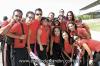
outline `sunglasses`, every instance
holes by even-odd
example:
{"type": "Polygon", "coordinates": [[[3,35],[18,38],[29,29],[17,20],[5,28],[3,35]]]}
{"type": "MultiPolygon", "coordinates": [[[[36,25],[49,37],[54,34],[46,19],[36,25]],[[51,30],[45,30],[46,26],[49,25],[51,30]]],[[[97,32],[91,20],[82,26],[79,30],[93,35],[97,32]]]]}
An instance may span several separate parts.
{"type": "Polygon", "coordinates": [[[41,15],[40,16],[43,14],[36,14],[37,16],[41,15]]]}

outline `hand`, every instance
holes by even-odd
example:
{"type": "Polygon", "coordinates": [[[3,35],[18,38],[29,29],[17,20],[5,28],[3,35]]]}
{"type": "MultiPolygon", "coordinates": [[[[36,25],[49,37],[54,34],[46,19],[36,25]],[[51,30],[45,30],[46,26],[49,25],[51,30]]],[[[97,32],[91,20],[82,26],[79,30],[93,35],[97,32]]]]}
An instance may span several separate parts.
{"type": "Polygon", "coordinates": [[[21,39],[23,39],[21,40],[26,39],[26,35],[22,35],[18,38],[21,39]]]}
{"type": "Polygon", "coordinates": [[[32,51],[30,47],[27,46],[27,49],[28,53],[32,51]]]}
{"type": "Polygon", "coordinates": [[[40,45],[40,51],[44,51],[42,50],[44,49],[42,45],[40,45]]]}
{"type": "Polygon", "coordinates": [[[70,62],[72,62],[72,58],[70,58],[70,62]]]}
{"type": "Polygon", "coordinates": [[[53,53],[54,52],[50,51],[50,55],[53,55],[53,53]]]}
{"type": "Polygon", "coordinates": [[[10,20],[9,24],[12,25],[16,22],[14,19],[10,19],[10,20]]]}
{"type": "Polygon", "coordinates": [[[93,63],[93,59],[90,59],[89,61],[89,65],[92,65],[93,63]]]}

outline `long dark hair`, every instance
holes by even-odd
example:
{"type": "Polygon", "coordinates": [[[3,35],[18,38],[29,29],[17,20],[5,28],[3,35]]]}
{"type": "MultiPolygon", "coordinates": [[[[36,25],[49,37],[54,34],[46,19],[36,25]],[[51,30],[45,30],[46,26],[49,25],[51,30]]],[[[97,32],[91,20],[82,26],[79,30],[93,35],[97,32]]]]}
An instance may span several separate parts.
{"type": "Polygon", "coordinates": [[[72,23],[68,23],[67,28],[67,29],[70,35],[71,30],[70,32],[68,25],[71,24],[75,27],[75,30],[77,30],[77,26],[73,21],[72,23]]]}
{"type": "MultiPolygon", "coordinates": [[[[71,37],[70,35],[70,43],[73,44],[75,42],[74,37],[71,37]]],[[[75,30],[77,30],[77,25],[74,23],[68,23],[71,24],[75,27],[75,30]]],[[[71,32],[69,29],[69,27],[68,28],[67,26],[68,30],[69,35],[71,32]]],[[[75,36],[78,36],[76,31],[75,36]]]]}
{"type": "MultiPolygon", "coordinates": [[[[70,35],[67,31],[62,31],[65,32],[66,32],[68,36],[68,40],[70,45],[74,44],[72,43],[72,39],[70,35]]],[[[64,41],[65,41],[62,37],[62,47],[64,50],[64,41]]]]}
{"type": "Polygon", "coordinates": [[[68,11],[66,17],[67,21],[68,19],[68,13],[71,13],[72,17],[72,21],[75,21],[75,17],[73,12],[72,11],[68,11]]]}
{"type": "Polygon", "coordinates": [[[60,30],[60,47],[62,48],[63,47],[63,43],[64,41],[62,37],[62,31],[60,27],[55,27],[54,27],[52,31],[52,36],[55,36],[54,30],[57,28],[60,30]]]}

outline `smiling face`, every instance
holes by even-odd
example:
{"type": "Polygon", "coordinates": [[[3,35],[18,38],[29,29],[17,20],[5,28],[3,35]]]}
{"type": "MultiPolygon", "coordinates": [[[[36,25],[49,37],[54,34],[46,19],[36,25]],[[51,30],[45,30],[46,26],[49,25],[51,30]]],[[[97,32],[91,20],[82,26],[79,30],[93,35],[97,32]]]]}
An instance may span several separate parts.
{"type": "Polygon", "coordinates": [[[33,20],[35,16],[34,15],[34,14],[29,13],[27,17],[26,18],[26,23],[31,23],[33,20]]]}
{"type": "Polygon", "coordinates": [[[75,25],[71,24],[67,24],[69,25],[67,26],[70,31],[75,31],[75,25]]]}
{"type": "Polygon", "coordinates": [[[81,39],[79,38],[74,41],[78,44],[76,45],[80,45],[81,41],[81,39]]]}
{"type": "Polygon", "coordinates": [[[62,34],[62,38],[65,40],[68,40],[68,33],[64,31],[62,34]]]}
{"type": "Polygon", "coordinates": [[[54,30],[54,34],[57,36],[60,36],[60,29],[59,28],[55,28],[54,30]]]}
{"type": "Polygon", "coordinates": [[[59,15],[58,18],[59,22],[62,22],[64,19],[65,18],[61,15],[59,15]]]}
{"type": "Polygon", "coordinates": [[[54,14],[53,12],[50,12],[48,16],[50,20],[53,20],[55,15],[54,14]]]}
{"type": "Polygon", "coordinates": [[[35,19],[40,20],[41,20],[42,16],[42,12],[38,10],[35,12],[35,19]]]}
{"type": "Polygon", "coordinates": [[[16,11],[15,11],[13,15],[13,19],[17,21],[20,21],[22,18],[22,14],[20,12],[16,11]]]}
{"type": "Polygon", "coordinates": [[[69,11],[68,16],[68,20],[72,20],[72,15],[69,11]]]}

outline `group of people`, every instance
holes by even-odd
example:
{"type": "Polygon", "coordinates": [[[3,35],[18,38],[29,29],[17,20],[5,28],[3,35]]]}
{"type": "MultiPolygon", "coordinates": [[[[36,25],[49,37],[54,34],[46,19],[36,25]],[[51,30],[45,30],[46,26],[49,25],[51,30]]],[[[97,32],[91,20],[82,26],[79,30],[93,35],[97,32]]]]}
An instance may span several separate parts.
{"type": "Polygon", "coordinates": [[[59,12],[58,18],[57,16],[55,19],[55,14],[54,12],[50,12],[48,15],[48,17],[42,17],[43,13],[41,8],[38,8],[34,11],[36,12],[30,11],[28,11],[25,18],[23,18],[23,12],[19,9],[14,10],[13,13],[12,18],[8,20],[4,20],[4,21],[0,29],[0,35],[2,35],[4,40],[2,40],[2,56],[3,66],[35,66],[35,64],[32,64],[36,61],[31,61],[31,59],[35,59],[33,55],[33,54],[41,60],[47,66],[48,66],[49,62],[47,61],[50,59],[54,60],[54,65],[57,66],[75,66],[75,63],[78,59],[79,61],[79,62],[78,66],[85,66],[90,65],[99,66],[98,63],[100,60],[100,41],[93,40],[91,36],[90,30],[88,26],[80,20],[76,20],[76,19],[72,11],[68,11],[66,16],[64,15],[64,11],[62,8],[59,12]],[[94,55],[93,53],[94,51],[94,55]],[[80,58],[77,58],[78,57],[80,58]]]}

